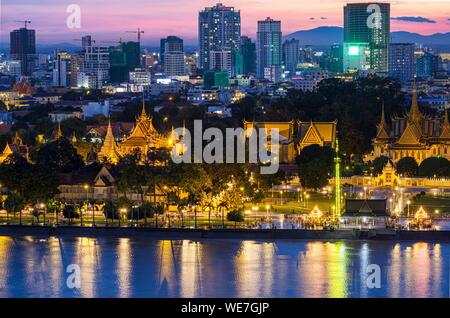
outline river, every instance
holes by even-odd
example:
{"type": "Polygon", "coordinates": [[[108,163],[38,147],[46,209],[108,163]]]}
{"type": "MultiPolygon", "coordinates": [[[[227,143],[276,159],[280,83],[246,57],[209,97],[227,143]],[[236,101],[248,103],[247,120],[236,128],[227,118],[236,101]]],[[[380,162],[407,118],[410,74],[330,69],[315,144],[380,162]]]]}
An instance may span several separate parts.
{"type": "Polygon", "coordinates": [[[0,297],[235,297],[444,297],[449,297],[450,243],[397,242],[383,241],[323,241],[281,240],[271,241],[219,240],[161,240],[141,238],[94,238],[10,236],[0,236],[0,297]],[[67,282],[72,282],[79,269],[79,289],[67,282]],[[74,268],[75,272],[65,272],[74,268]]]}

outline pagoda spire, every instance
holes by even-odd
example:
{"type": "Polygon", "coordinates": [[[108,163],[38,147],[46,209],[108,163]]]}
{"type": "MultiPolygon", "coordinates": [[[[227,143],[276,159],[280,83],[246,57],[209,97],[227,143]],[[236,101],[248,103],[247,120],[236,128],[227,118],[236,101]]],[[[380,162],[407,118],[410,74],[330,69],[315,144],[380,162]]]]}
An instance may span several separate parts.
{"type": "Polygon", "coordinates": [[[5,147],[3,151],[0,155],[0,163],[3,163],[9,156],[13,154],[13,152],[8,142],[7,142],[5,147]]]}
{"type": "Polygon", "coordinates": [[[418,124],[419,124],[422,117],[422,115],[419,108],[417,92],[417,87],[416,82],[414,79],[413,86],[413,90],[412,103],[408,117],[409,117],[410,121],[414,122],[418,124]]]}
{"type": "Polygon", "coordinates": [[[447,110],[445,110],[444,113],[445,113],[443,127],[442,126],[442,131],[440,137],[441,138],[449,139],[450,137],[450,125],[449,118],[447,110]]]}
{"type": "Polygon", "coordinates": [[[385,107],[384,102],[383,100],[382,109],[381,118],[380,122],[377,127],[378,128],[377,135],[376,139],[385,139],[389,138],[387,122],[386,123],[385,111],[385,107]]]}
{"type": "Polygon", "coordinates": [[[118,162],[120,156],[118,147],[116,142],[114,136],[111,124],[110,119],[108,119],[108,124],[106,136],[100,151],[98,154],[98,159],[101,160],[105,160],[114,164],[118,162]]]}

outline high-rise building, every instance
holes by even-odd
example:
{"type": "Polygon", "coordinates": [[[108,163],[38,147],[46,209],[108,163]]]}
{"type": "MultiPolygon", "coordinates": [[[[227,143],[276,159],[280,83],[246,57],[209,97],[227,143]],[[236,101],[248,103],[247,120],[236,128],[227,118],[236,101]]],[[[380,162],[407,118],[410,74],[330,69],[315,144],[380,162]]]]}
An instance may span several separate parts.
{"type": "Polygon", "coordinates": [[[393,78],[398,79],[402,84],[410,81],[414,78],[415,74],[415,56],[414,58],[415,45],[412,43],[391,43],[389,50],[389,76],[393,78]]]}
{"type": "Polygon", "coordinates": [[[7,60],[9,61],[4,61],[0,62],[0,73],[14,77],[16,82],[18,82],[20,78],[22,73],[21,70],[21,63],[20,61],[12,60],[7,60]]]}
{"type": "Polygon", "coordinates": [[[299,40],[293,39],[288,39],[290,40],[286,40],[283,44],[283,63],[285,67],[286,70],[290,72],[294,72],[296,68],[299,61],[299,53],[300,45],[299,40]]]}
{"type": "Polygon", "coordinates": [[[78,86],[88,88],[92,88],[99,89],[109,82],[110,76],[109,72],[110,68],[110,52],[109,48],[105,47],[100,47],[92,46],[86,48],[84,55],[84,60],[83,67],[81,71],[78,75],[78,86]]]}
{"type": "MultiPolygon", "coordinates": [[[[390,35],[390,3],[354,3],[347,4],[344,8],[344,43],[349,45],[349,47],[353,47],[352,44],[367,44],[370,51],[370,55],[369,59],[370,69],[378,73],[388,73],[388,62],[390,35]]],[[[344,50],[344,56],[352,52],[344,50]]]]}
{"type": "Polygon", "coordinates": [[[62,87],[67,87],[71,86],[76,83],[71,82],[72,77],[71,75],[72,69],[71,64],[72,58],[70,54],[66,52],[58,52],[55,59],[53,69],[53,86],[62,87]]]}
{"type": "Polygon", "coordinates": [[[241,42],[239,51],[242,56],[242,74],[247,75],[256,73],[256,47],[255,43],[253,43],[249,37],[245,36],[244,36],[242,37],[241,38],[241,42]]]}
{"type": "Polygon", "coordinates": [[[267,68],[273,70],[273,66],[277,67],[281,67],[282,59],[282,47],[281,43],[282,39],[281,25],[281,21],[274,20],[268,17],[266,20],[258,21],[257,38],[256,49],[257,47],[257,78],[264,78],[265,69],[267,68]]]}
{"type": "Polygon", "coordinates": [[[35,67],[36,53],[36,47],[35,30],[25,28],[21,28],[17,30],[13,30],[10,34],[10,51],[12,59],[21,61],[21,67],[22,75],[31,76],[33,72],[35,67]]]}
{"type": "Polygon", "coordinates": [[[122,43],[117,47],[113,47],[109,48],[110,70],[110,79],[112,83],[118,83],[127,82],[129,79],[129,73],[140,66],[140,44],[137,42],[133,42],[131,41],[122,43]]]}
{"type": "Polygon", "coordinates": [[[227,71],[230,75],[232,71],[232,52],[229,50],[221,50],[219,51],[211,51],[210,54],[210,70],[215,71],[227,71]]]}
{"type": "Polygon", "coordinates": [[[186,74],[185,69],[183,40],[181,38],[174,36],[170,36],[164,39],[161,39],[161,61],[164,66],[166,76],[171,77],[178,76],[182,76],[186,74]]]}
{"type": "Polygon", "coordinates": [[[214,6],[205,8],[203,11],[199,12],[198,22],[199,26],[199,68],[206,70],[211,70],[211,51],[235,51],[239,49],[239,43],[241,32],[241,22],[240,11],[234,9],[234,7],[228,7],[219,3],[214,6]]]}
{"type": "Polygon", "coordinates": [[[334,44],[331,46],[330,57],[329,71],[333,73],[342,73],[343,71],[343,46],[340,44],[334,44]]]}
{"type": "Polygon", "coordinates": [[[416,61],[416,76],[420,78],[427,79],[434,77],[439,70],[440,58],[438,55],[436,55],[429,53],[425,52],[422,56],[418,57],[416,61]]]}
{"type": "Polygon", "coordinates": [[[181,38],[174,36],[169,36],[160,40],[160,61],[163,66],[165,62],[164,63],[165,58],[164,56],[165,52],[184,52],[184,48],[183,41],[181,38]]]}

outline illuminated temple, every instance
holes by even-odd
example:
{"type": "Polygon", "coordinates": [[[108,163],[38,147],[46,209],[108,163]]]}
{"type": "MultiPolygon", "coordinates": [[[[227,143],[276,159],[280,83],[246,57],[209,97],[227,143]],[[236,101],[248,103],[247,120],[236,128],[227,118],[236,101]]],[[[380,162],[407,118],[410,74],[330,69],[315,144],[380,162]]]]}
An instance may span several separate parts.
{"type": "Polygon", "coordinates": [[[97,155],[99,161],[103,162],[105,161],[116,164],[121,157],[138,152],[141,154],[147,154],[150,149],[168,147],[169,145],[169,138],[159,133],[153,125],[151,116],[148,116],[143,105],[141,113],[137,119],[135,127],[129,136],[125,137],[121,142],[117,143],[113,133],[113,130],[109,121],[107,131],[102,147],[97,155]]]}
{"type": "Polygon", "coordinates": [[[288,122],[252,122],[244,121],[244,129],[265,129],[268,140],[270,143],[270,135],[271,129],[278,129],[280,140],[280,163],[290,164],[295,163],[296,158],[304,148],[313,145],[318,145],[322,147],[328,146],[335,149],[336,143],[336,135],[337,121],[329,122],[305,122],[292,120],[288,122]]]}
{"type": "Polygon", "coordinates": [[[384,109],[383,107],[381,120],[377,127],[377,134],[373,141],[373,146],[374,150],[369,159],[374,159],[380,156],[385,156],[391,158],[395,163],[405,157],[413,157],[419,164],[424,160],[431,157],[444,157],[450,160],[450,125],[447,111],[443,118],[429,116],[421,113],[419,108],[416,89],[413,93],[412,104],[409,113],[401,117],[395,115],[392,119],[391,127],[389,127],[386,121],[384,109]]]}

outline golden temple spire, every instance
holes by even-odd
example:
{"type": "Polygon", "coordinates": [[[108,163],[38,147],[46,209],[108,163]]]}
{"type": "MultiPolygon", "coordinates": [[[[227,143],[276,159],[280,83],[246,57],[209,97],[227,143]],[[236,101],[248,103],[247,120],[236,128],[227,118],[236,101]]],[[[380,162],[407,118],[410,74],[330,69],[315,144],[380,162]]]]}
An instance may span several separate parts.
{"type": "Polygon", "coordinates": [[[106,135],[101,149],[99,153],[98,154],[98,159],[101,160],[105,160],[114,164],[116,164],[119,160],[119,152],[117,144],[115,140],[110,120],[108,117],[108,125],[106,135]]]}
{"type": "Polygon", "coordinates": [[[412,103],[410,111],[408,116],[411,122],[420,123],[421,117],[422,119],[422,115],[420,112],[419,106],[418,102],[417,91],[416,81],[414,79],[413,86],[413,90],[412,103]]]}
{"type": "Polygon", "coordinates": [[[18,145],[18,146],[22,146],[23,144],[23,142],[17,130],[16,132],[13,139],[12,143],[18,145]]]}
{"type": "Polygon", "coordinates": [[[383,100],[382,109],[381,118],[380,122],[377,127],[378,129],[376,138],[379,139],[388,139],[389,137],[387,124],[385,116],[385,107],[384,102],[383,100]]]}
{"type": "Polygon", "coordinates": [[[449,139],[450,137],[450,125],[449,118],[447,110],[445,110],[444,113],[445,113],[443,126],[442,127],[442,131],[440,137],[440,138],[449,139]]]}

